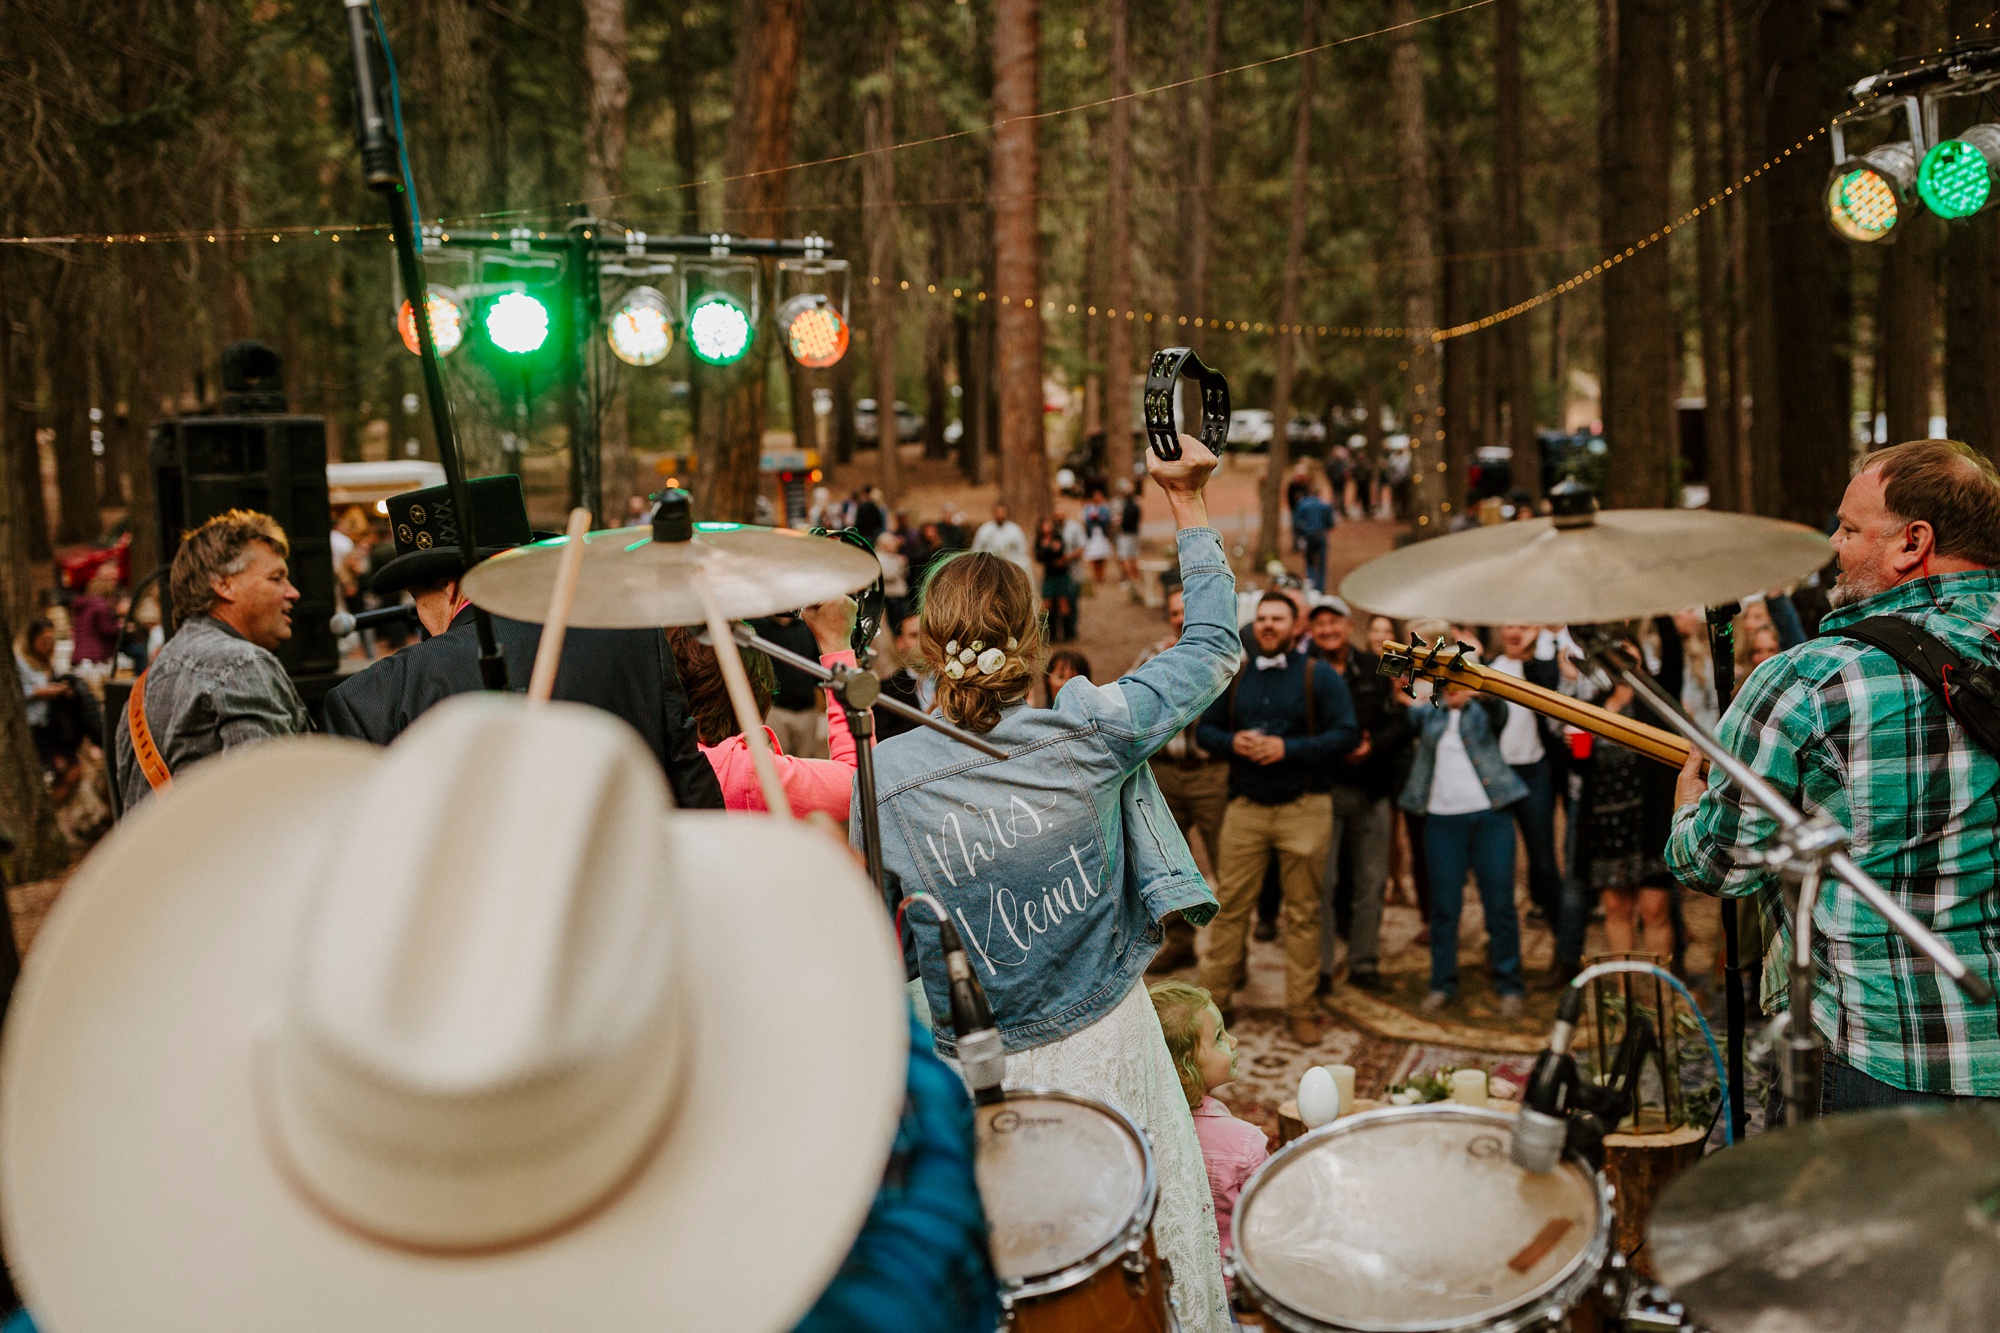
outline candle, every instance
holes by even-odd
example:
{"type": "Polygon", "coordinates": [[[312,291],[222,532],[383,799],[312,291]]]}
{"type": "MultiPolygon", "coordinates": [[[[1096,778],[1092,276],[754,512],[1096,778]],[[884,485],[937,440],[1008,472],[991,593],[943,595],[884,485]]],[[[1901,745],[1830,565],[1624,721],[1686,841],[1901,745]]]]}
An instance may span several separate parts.
{"type": "Polygon", "coordinates": [[[1486,1106],[1488,1099],[1486,1071],[1476,1069],[1462,1069],[1454,1071],[1451,1081],[1451,1101],[1476,1106],[1486,1106]]]}
{"type": "Polygon", "coordinates": [[[1344,1115],[1352,1112],[1355,1102],[1355,1089],[1356,1071],[1353,1066],[1345,1064],[1331,1064],[1323,1066],[1332,1077],[1339,1092],[1339,1112],[1344,1115]]]}

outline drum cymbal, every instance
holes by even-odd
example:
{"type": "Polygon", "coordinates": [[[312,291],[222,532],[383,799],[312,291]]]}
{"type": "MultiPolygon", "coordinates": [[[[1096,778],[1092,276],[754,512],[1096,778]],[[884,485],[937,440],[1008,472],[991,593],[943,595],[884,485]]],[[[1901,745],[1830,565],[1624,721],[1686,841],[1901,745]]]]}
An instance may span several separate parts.
{"type": "Polygon", "coordinates": [[[1719,1333],[1773,1333],[1792,1329],[1824,1333],[1965,1333],[2000,1328],[2000,1109],[1925,1109],[1832,1116],[1758,1137],[1704,1160],[1669,1186],[1650,1224],[1650,1250],[1657,1272],[1702,1325],[1719,1333]]]}
{"type": "MultiPolygon", "coordinates": [[[[725,523],[698,523],[690,541],[657,541],[650,525],[589,532],[569,624],[585,628],[633,628],[699,624],[706,618],[690,577],[698,569],[704,572],[724,615],[735,620],[756,617],[810,605],[862,589],[881,574],[879,563],[867,552],[849,544],[796,531],[725,523]]],[[[565,539],[557,538],[513,549],[478,564],[464,582],[464,592],[474,603],[497,615],[538,624],[546,617],[565,539]]]]}
{"type": "Polygon", "coordinates": [[[1695,510],[1632,509],[1603,511],[1573,519],[1541,518],[1478,528],[1417,543],[1363,564],[1342,581],[1340,595],[1355,607],[1401,619],[1430,617],[1471,624],[1589,624],[1620,621],[1727,603],[1757,591],[1799,580],[1826,564],[1832,553],[1826,537],[1802,525],[1740,514],[1695,510]]]}

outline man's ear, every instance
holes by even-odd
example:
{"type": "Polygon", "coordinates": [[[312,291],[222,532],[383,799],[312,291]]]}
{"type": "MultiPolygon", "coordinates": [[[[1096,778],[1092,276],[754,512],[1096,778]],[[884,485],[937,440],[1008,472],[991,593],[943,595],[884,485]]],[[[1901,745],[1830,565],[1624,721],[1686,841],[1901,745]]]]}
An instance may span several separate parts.
{"type": "Polygon", "coordinates": [[[235,599],[230,589],[230,584],[234,576],[226,577],[212,577],[209,582],[211,590],[217,600],[226,603],[233,603],[235,599]]]}
{"type": "Polygon", "coordinates": [[[1925,563],[1935,550],[1935,535],[1933,527],[1927,521],[1917,520],[1906,525],[1904,532],[1904,541],[1892,558],[1893,564],[1903,571],[1916,568],[1925,563]]]}

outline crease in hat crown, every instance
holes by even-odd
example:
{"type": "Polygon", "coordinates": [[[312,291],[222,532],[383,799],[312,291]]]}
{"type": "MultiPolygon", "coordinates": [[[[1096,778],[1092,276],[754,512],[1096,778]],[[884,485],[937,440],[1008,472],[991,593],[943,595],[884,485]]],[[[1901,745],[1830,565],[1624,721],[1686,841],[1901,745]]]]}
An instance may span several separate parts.
{"type": "Polygon", "coordinates": [[[674,885],[662,882],[669,799],[655,760],[622,724],[580,704],[528,709],[516,699],[470,694],[434,708],[386,753],[344,820],[369,836],[341,844],[314,890],[275,1024],[260,1055],[267,1131],[295,1183],[327,1210],[361,1231],[394,1242],[445,1250],[500,1247],[554,1231],[592,1210],[640,1168],[671,1110],[684,1053],[674,885]]]}

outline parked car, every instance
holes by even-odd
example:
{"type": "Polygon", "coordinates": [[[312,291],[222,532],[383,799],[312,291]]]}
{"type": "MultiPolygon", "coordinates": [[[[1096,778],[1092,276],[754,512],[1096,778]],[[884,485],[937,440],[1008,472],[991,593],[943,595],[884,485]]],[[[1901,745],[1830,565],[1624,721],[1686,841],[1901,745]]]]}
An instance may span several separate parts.
{"type": "Polygon", "coordinates": [[[1268,449],[1274,435],[1274,420],[1271,410],[1254,408],[1236,408],[1232,414],[1226,440],[1229,447],[1251,451],[1268,449]]]}
{"type": "Polygon", "coordinates": [[[1317,452],[1325,446],[1328,436],[1326,425],[1322,420],[1305,416],[1292,416],[1288,422],[1287,431],[1288,442],[1294,452],[1317,452]]]}
{"type": "MultiPolygon", "coordinates": [[[[912,443],[922,439],[925,425],[925,417],[898,400],[893,406],[896,422],[897,439],[901,443],[912,443]]],[[[877,441],[877,402],[870,397],[855,402],[855,431],[858,440],[871,444],[877,441]]]]}
{"type": "Polygon", "coordinates": [[[1602,495],[1605,480],[1607,443],[1603,437],[1584,429],[1573,434],[1543,430],[1536,435],[1541,454],[1541,473],[1544,493],[1565,479],[1575,479],[1602,495]]]}

